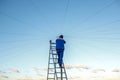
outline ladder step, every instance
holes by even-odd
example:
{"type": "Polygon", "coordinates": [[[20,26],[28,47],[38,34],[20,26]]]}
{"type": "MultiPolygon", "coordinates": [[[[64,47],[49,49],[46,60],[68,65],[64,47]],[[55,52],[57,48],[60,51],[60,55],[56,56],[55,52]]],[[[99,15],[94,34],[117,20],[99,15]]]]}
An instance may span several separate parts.
{"type": "Polygon", "coordinates": [[[47,73],[50,74],[56,74],[54,73],[47,73]]]}
{"type": "Polygon", "coordinates": [[[65,67],[55,67],[61,69],[62,68],[63,69],[65,67]]]}
{"type": "MultiPolygon", "coordinates": [[[[62,77],[63,78],[68,78],[66,77],[62,77]]],[[[57,78],[61,78],[61,77],[57,77],[57,78]]]]}
{"type": "Polygon", "coordinates": [[[57,58],[49,58],[52,59],[59,59],[57,58]]]}
{"type": "Polygon", "coordinates": [[[56,64],[54,63],[48,63],[51,64],[56,64]]]}
{"type": "Polygon", "coordinates": [[[49,79],[53,79],[54,80],[54,78],[47,78],[49,79]]]}
{"type": "Polygon", "coordinates": [[[57,44],[53,42],[51,43],[49,44],[57,44]]]}
{"type": "Polygon", "coordinates": [[[55,72],[58,73],[64,73],[65,75],[65,72],[55,72]]]}
{"type": "Polygon", "coordinates": [[[51,50],[54,51],[56,51],[56,49],[51,50]]]}
{"type": "Polygon", "coordinates": [[[51,46],[49,47],[56,48],[56,46],[55,46],[51,46]]]}
{"type": "Polygon", "coordinates": [[[47,68],[50,69],[55,69],[53,68],[47,68]]]}
{"type": "MultiPolygon", "coordinates": [[[[51,64],[59,64],[57,63],[48,63],[51,64]]],[[[56,67],[59,68],[61,67],[56,67]]]]}
{"type": "Polygon", "coordinates": [[[57,58],[52,58],[55,59],[59,59],[57,58]]]}
{"type": "Polygon", "coordinates": [[[53,53],[53,55],[59,55],[57,53],[53,53]]]}
{"type": "Polygon", "coordinates": [[[57,58],[49,58],[52,59],[59,59],[57,58]]]}
{"type": "Polygon", "coordinates": [[[58,55],[55,53],[53,54],[51,55],[58,55]]]}
{"type": "Polygon", "coordinates": [[[51,48],[52,52],[53,50],[56,51],[56,48],[51,48]]]}

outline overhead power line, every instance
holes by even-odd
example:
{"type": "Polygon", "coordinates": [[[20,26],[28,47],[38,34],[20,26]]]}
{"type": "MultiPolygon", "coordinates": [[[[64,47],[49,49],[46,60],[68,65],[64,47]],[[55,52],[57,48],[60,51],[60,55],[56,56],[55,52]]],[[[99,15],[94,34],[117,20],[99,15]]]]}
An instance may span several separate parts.
{"type": "Polygon", "coordinates": [[[36,27],[32,24],[26,22],[16,17],[9,15],[6,13],[0,12],[0,14],[13,20],[21,23],[22,24],[28,25],[29,27],[30,29],[30,27],[36,29],[36,30],[40,30],[40,28],[36,27]]]}
{"type": "MultiPolygon", "coordinates": [[[[120,23],[120,18],[119,20],[115,20],[107,23],[97,25],[100,26],[99,28],[104,28],[106,26],[111,25],[116,23],[120,23]]],[[[91,32],[91,29],[93,31],[97,31],[98,32],[97,28],[98,30],[98,28],[96,24],[95,26],[92,26],[85,29],[85,31],[80,31],[83,32],[91,32]]],[[[113,27],[115,27],[114,25],[113,27]]],[[[110,27],[109,26],[109,28],[110,28],[110,27]]]]}
{"type": "Polygon", "coordinates": [[[68,11],[70,3],[70,0],[67,0],[66,6],[65,7],[65,11],[63,19],[63,27],[64,27],[66,22],[68,11]]]}
{"type": "Polygon", "coordinates": [[[113,0],[111,3],[111,1],[105,5],[105,6],[98,10],[94,13],[86,18],[82,21],[81,20],[81,24],[82,24],[91,19],[102,12],[106,9],[113,5],[116,1],[117,0],[113,0]]]}

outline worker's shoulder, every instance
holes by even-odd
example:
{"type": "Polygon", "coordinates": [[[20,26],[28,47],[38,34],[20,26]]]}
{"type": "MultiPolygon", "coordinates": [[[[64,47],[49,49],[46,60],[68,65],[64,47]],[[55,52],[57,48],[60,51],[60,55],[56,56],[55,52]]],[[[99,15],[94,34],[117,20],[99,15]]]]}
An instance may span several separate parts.
{"type": "Polygon", "coordinates": [[[63,39],[59,38],[57,39],[55,40],[57,41],[66,41],[63,39]]]}

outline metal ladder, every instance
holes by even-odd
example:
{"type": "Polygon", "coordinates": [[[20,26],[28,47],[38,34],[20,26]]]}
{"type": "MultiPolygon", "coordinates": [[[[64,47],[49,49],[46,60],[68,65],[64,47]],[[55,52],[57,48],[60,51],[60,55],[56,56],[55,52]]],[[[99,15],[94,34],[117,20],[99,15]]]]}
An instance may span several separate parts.
{"type": "Polygon", "coordinates": [[[58,59],[58,55],[57,55],[55,47],[56,47],[56,43],[55,43],[50,40],[50,46],[49,55],[48,66],[47,79],[48,80],[68,80],[66,71],[64,66],[64,62],[62,65],[62,67],[59,66],[58,59]]]}

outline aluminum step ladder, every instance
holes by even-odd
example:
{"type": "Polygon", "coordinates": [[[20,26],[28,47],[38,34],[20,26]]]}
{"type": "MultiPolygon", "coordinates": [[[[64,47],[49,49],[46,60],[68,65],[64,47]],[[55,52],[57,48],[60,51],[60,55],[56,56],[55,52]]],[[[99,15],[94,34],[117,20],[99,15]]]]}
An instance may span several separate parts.
{"type": "Polygon", "coordinates": [[[64,64],[63,62],[62,66],[63,67],[59,66],[58,60],[58,56],[56,52],[56,48],[55,50],[56,47],[56,43],[55,43],[50,40],[50,45],[49,54],[48,67],[47,76],[47,80],[68,80],[67,75],[64,64]]]}

